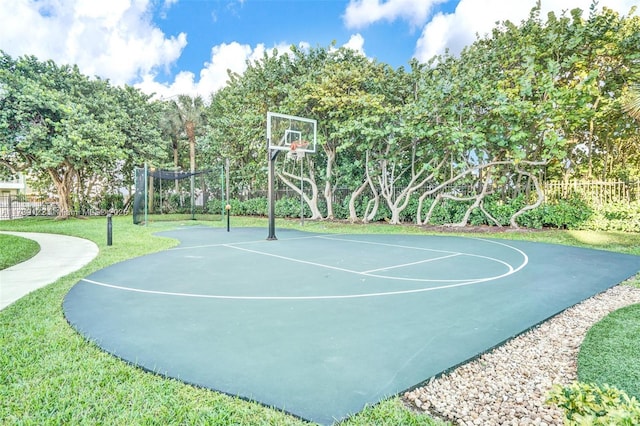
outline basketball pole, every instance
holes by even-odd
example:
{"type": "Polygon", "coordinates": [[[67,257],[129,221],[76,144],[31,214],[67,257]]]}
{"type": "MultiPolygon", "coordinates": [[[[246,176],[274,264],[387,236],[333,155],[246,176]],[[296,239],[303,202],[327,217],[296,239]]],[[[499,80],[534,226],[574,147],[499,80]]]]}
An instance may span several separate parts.
{"type": "Polygon", "coordinates": [[[275,160],[279,152],[280,151],[269,148],[270,142],[267,137],[268,169],[268,216],[269,214],[268,223],[268,235],[267,240],[272,241],[277,239],[275,232],[275,160]]]}
{"type": "Polygon", "coordinates": [[[301,191],[300,204],[300,214],[301,226],[304,226],[304,187],[303,168],[303,164],[304,158],[302,158],[298,161],[300,161],[300,187],[301,191]]]}
{"type": "Polygon", "coordinates": [[[226,177],[225,181],[226,189],[225,187],[226,195],[226,201],[229,202],[230,192],[230,161],[228,157],[225,160],[225,171],[226,177]]]}

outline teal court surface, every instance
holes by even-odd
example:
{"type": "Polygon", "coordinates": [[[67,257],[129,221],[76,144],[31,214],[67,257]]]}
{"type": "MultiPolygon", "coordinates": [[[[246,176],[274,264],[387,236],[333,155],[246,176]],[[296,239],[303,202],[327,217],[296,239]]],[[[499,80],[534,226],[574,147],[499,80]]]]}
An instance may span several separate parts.
{"type": "Polygon", "coordinates": [[[640,257],[593,250],[519,241],[443,236],[395,235],[337,235],[278,230],[278,241],[266,241],[266,229],[246,228],[227,230],[201,227],[192,227],[159,234],[179,239],[181,244],[173,249],[122,262],[99,271],[78,282],[66,296],[63,306],[66,318],[74,328],[108,352],[142,368],[190,383],[261,403],[320,424],[332,424],[382,400],[413,387],[500,344],[573,305],[623,281],[640,270],[640,257]]]}

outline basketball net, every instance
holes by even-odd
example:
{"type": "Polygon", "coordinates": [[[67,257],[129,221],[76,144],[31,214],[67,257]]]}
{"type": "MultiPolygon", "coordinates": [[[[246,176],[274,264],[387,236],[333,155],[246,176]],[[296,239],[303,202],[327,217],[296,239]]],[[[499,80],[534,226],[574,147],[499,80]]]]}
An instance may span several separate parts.
{"type": "Polygon", "coordinates": [[[302,160],[305,156],[306,152],[302,151],[310,144],[306,141],[298,140],[290,144],[290,149],[287,153],[287,159],[291,159],[302,160]]]}

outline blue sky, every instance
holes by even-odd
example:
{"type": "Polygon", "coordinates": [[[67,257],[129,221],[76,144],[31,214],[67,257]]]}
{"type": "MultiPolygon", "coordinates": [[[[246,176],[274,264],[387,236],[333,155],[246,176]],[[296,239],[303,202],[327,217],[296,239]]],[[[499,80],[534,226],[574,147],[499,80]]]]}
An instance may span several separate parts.
{"type": "MultiPolygon", "coordinates": [[[[208,55],[213,45],[235,42],[252,46],[260,44],[271,46],[305,43],[315,46],[328,46],[334,41],[339,45],[344,45],[356,34],[360,34],[366,41],[364,48],[366,55],[395,66],[405,66],[414,55],[416,43],[421,34],[420,28],[398,19],[393,22],[380,22],[370,27],[352,30],[346,27],[343,19],[348,2],[344,0],[247,0],[243,2],[234,2],[192,0],[179,2],[169,7],[156,7],[154,20],[164,32],[176,35],[183,31],[188,33],[188,43],[176,65],[177,69],[195,69],[192,65],[208,55]]],[[[459,1],[452,1],[433,7],[434,12],[451,11],[459,1]]]]}
{"type": "MultiPolygon", "coordinates": [[[[0,49],[13,56],[34,55],[42,60],[52,59],[61,64],[77,64],[83,73],[109,79],[115,84],[132,84],[144,91],[164,98],[180,94],[208,96],[225,85],[228,69],[241,74],[246,68],[246,62],[258,59],[275,48],[285,52],[290,45],[327,47],[334,41],[338,47],[347,46],[366,56],[396,67],[405,66],[413,57],[424,62],[448,49],[455,54],[476,39],[476,34],[487,35],[498,21],[509,20],[519,22],[526,19],[536,0],[0,0],[0,49]]],[[[592,0],[542,0],[543,14],[552,10],[559,14],[576,7],[587,11],[592,0]]],[[[606,6],[626,15],[639,0],[599,0],[599,7],[606,6]]]]}

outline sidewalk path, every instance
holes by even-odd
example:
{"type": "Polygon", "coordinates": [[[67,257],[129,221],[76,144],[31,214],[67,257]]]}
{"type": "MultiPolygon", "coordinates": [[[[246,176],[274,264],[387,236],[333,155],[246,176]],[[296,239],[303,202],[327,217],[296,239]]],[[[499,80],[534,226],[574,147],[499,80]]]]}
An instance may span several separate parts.
{"type": "Polygon", "coordinates": [[[36,241],[40,246],[40,252],[29,260],[0,271],[0,311],[25,295],[81,268],[95,258],[99,251],[97,245],[91,241],[80,238],[55,234],[0,231],[4,233],[30,239],[36,241]]]}

